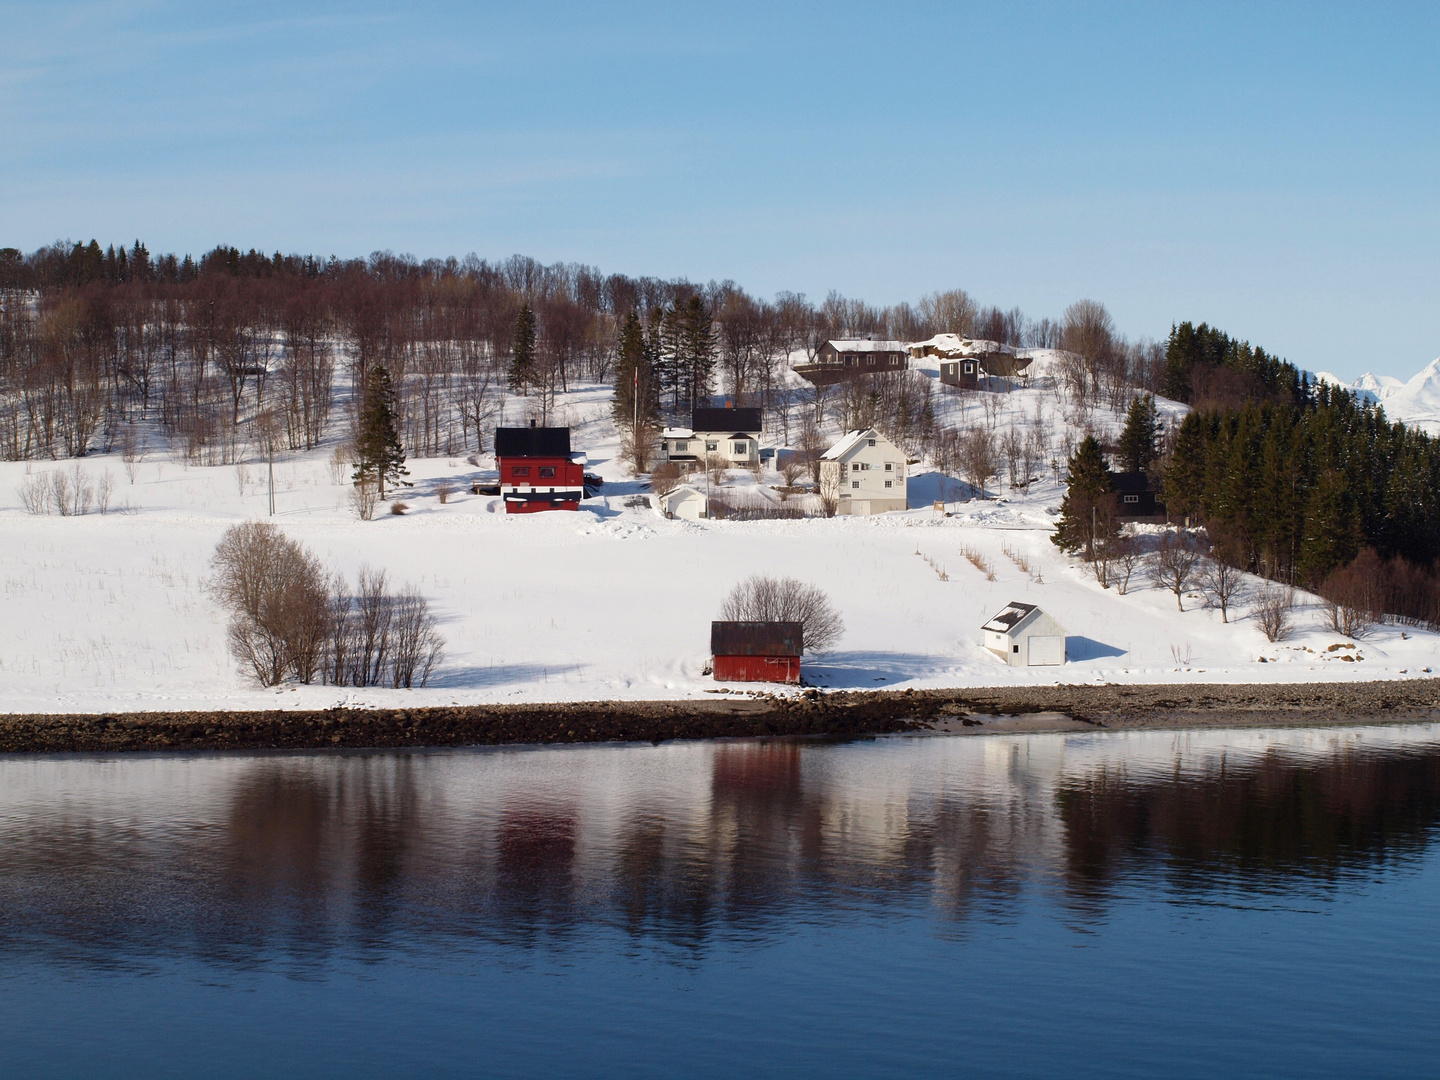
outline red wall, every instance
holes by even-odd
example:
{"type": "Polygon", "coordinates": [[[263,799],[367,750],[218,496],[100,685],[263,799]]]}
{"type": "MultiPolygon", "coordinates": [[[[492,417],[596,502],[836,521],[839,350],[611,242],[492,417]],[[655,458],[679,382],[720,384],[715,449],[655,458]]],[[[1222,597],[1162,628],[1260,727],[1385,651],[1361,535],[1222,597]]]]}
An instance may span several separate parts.
{"type": "Polygon", "coordinates": [[[578,488],[583,486],[584,466],[573,462],[567,458],[557,457],[515,458],[501,458],[497,463],[500,474],[501,486],[517,485],[541,488],[578,488]],[[554,478],[540,476],[540,468],[555,468],[554,478]],[[514,474],[517,469],[529,469],[528,475],[518,476],[514,474]]]}
{"type": "Polygon", "coordinates": [[[713,660],[713,672],[715,681],[740,682],[765,682],[798,683],[800,679],[800,657],[728,656],[715,656],[713,660]]]}
{"type": "Polygon", "coordinates": [[[550,501],[543,499],[550,488],[556,489],[556,494],[584,491],[584,466],[564,457],[506,457],[497,460],[502,496],[508,488],[533,488],[541,500],[524,502],[505,500],[506,513],[529,513],[553,510],[579,511],[579,502],[574,500],[550,501]],[[554,469],[555,475],[542,477],[540,473],[542,468],[554,469]],[[526,475],[517,475],[518,470],[529,470],[526,475]]]}

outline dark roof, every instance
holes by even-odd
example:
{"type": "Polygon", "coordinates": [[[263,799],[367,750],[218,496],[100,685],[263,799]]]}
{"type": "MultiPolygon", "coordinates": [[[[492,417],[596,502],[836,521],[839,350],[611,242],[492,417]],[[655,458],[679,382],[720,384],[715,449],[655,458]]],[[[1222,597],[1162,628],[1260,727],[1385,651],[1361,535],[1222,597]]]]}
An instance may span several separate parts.
{"type": "Polygon", "coordinates": [[[1011,602],[984,625],[982,629],[1005,633],[1009,631],[1036,609],[1036,606],[1017,602],[1011,602]]]}
{"type": "Polygon", "coordinates": [[[803,650],[803,622],[728,622],[716,621],[712,623],[711,652],[713,656],[800,656],[803,650]]]}
{"type": "Polygon", "coordinates": [[[566,427],[525,427],[521,428],[497,428],[495,434],[495,456],[500,457],[568,457],[570,453],[570,429],[566,427]]]}
{"type": "Polygon", "coordinates": [[[695,432],[762,432],[762,410],[757,408],[696,408],[693,412],[691,429],[695,432]]]}
{"type": "Polygon", "coordinates": [[[1110,472],[1110,478],[1111,490],[1116,492],[1131,493],[1150,493],[1153,489],[1149,475],[1144,472],[1110,472]]]}

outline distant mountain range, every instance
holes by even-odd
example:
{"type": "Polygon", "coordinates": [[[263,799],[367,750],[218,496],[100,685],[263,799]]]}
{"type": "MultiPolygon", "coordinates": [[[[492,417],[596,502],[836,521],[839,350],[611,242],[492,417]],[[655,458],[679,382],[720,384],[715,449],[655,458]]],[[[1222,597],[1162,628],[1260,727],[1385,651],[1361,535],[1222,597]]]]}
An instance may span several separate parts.
{"type": "Polygon", "coordinates": [[[1378,403],[1391,421],[1399,421],[1435,436],[1440,436],[1440,359],[1436,359],[1407,381],[1388,376],[1378,376],[1368,372],[1352,382],[1348,382],[1328,372],[1315,372],[1316,379],[1350,390],[1366,401],[1378,403]]]}

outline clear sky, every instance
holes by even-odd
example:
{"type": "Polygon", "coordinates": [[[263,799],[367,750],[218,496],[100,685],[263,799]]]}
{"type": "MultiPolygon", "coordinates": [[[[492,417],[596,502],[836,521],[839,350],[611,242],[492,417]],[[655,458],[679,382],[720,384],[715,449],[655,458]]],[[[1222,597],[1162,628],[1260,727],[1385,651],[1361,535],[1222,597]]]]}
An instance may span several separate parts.
{"type": "Polygon", "coordinates": [[[735,281],[764,296],[787,288],[820,299],[831,289],[883,304],[958,285],[985,302],[1053,317],[1080,296],[1104,300],[1128,335],[1163,337],[1173,320],[1207,320],[1313,369],[1411,375],[1440,351],[1440,4],[653,3],[186,3],[172,2],[0,3],[0,244],[30,249],[57,239],[146,240],[152,251],[198,252],[218,244],[351,256],[378,250],[589,262],[607,271],[735,281]]]}

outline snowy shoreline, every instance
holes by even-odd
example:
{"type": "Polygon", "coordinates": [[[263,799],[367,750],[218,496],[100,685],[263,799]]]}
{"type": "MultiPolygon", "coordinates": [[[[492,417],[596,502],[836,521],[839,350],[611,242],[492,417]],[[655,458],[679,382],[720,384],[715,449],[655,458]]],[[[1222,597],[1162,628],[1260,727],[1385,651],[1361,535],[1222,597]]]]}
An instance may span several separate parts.
{"type": "Polygon", "coordinates": [[[1203,728],[1319,727],[1382,722],[1432,722],[1440,718],[1440,680],[1293,684],[1117,685],[1091,686],[1000,687],[947,691],[802,692],[798,695],[732,694],[701,701],[588,702],[432,708],[158,712],[107,714],[0,714],[0,753],[88,753],[281,749],[418,749],[431,747],[658,741],[747,737],[860,736],[899,734],[979,735],[1071,731],[1177,730],[1203,728]]]}

